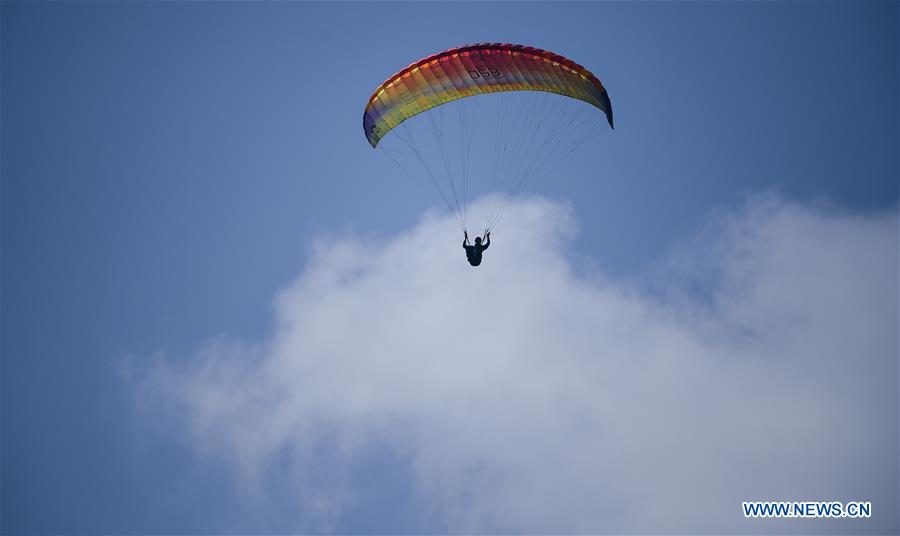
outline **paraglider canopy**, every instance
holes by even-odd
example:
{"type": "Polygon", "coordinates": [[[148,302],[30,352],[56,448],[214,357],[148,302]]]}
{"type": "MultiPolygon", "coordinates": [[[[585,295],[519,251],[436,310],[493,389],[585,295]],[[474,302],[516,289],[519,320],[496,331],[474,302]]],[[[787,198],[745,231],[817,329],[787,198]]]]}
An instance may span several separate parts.
{"type": "Polygon", "coordinates": [[[585,68],[569,59],[545,50],[522,45],[487,43],[454,48],[419,60],[391,77],[375,90],[365,109],[363,123],[366,136],[373,149],[386,133],[407,119],[435,107],[461,98],[493,92],[514,91],[541,91],[559,94],[581,100],[595,106],[604,112],[611,128],[614,124],[611,104],[605,89],[599,80],[585,68]]]}

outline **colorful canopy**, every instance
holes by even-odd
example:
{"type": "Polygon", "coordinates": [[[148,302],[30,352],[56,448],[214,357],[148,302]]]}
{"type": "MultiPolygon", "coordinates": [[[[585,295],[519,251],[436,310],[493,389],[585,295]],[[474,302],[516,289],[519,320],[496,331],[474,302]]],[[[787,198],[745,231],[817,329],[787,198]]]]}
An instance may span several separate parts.
{"type": "Polygon", "coordinates": [[[364,113],[364,128],[367,139],[374,149],[385,134],[407,119],[435,107],[460,98],[493,92],[516,91],[541,91],[559,94],[584,101],[604,111],[611,128],[613,124],[611,104],[606,91],[599,80],[583,67],[566,58],[545,50],[519,45],[493,43],[464,46],[433,55],[412,64],[387,80],[378,88],[369,100],[364,113]]]}

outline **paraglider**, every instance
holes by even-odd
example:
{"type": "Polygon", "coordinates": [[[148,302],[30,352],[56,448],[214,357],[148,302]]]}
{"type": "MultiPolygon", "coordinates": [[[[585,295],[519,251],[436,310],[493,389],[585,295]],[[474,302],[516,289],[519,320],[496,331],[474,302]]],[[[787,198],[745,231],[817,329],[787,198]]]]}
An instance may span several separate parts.
{"type": "Polygon", "coordinates": [[[482,259],[482,253],[490,247],[490,232],[486,230],[485,235],[486,242],[482,244],[482,237],[476,237],[474,246],[468,243],[468,238],[467,231],[464,231],[464,235],[463,248],[465,249],[468,262],[473,266],[480,266],[482,259]]]}
{"type": "Polygon", "coordinates": [[[450,49],[414,62],[383,82],[370,97],[364,110],[363,125],[366,138],[373,148],[385,148],[385,154],[401,168],[421,167],[442,201],[454,216],[466,236],[467,257],[474,267],[480,264],[482,251],[488,247],[490,231],[501,219],[504,207],[530,184],[540,170],[552,157],[567,153],[600,134],[600,122],[584,103],[601,111],[610,127],[614,125],[611,104],[606,90],[597,77],[574,61],[548,51],[523,45],[484,43],[450,49]],[[482,215],[485,221],[485,244],[467,245],[470,194],[483,194],[482,215]],[[392,137],[397,142],[390,148],[383,147],[392,137]]]}

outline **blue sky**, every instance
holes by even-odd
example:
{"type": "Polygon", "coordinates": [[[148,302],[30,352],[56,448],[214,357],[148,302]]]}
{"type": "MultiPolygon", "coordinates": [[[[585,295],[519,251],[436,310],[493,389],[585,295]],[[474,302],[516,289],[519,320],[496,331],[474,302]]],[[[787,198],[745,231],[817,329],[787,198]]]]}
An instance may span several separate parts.
{"type": "MultiPolygon", "coordinates": [[[[404,413],[406,407],[449,407],[411,385],[395,403],[376,396],[333,414],[311,400],[335,402],[359,365],[399,356],[381,369],[402,375],[403,353],[342,315],[406,299],[407,281],[419,281],[430,301],[417,305],[422,325],[398,312],[427,347],[442,348],[463,329],[494,321],[506,340],[533,329],[533,347],[574,357],[597,345],[583,325],[556,322],[577,310],[611,331],[610,369],[575,363],[551,369],[536,355],[531,375],[500,346],[482,356],[494,369],[466,359],[430,379],[482,377],[496,382],[490,388],[460,379],[443,385],[482,401],[502,396],[510,416],[559,407],[506,389],[535,383],[533,392],[594,392],[566,382],[615,370],[662,381],[657,392],[672,395],[661,371],[674,371],[747,391],[747,401],[771,388],[772,399],[816,412],[835,400],[868,416],[857,431],[872,434],[873,457],[886,460],[887,483],[897,480],[897,389],[898,7],[896,2],[622,3],[2,3],[2,529],[4,533],[173,533],[317,531],[663,531],[897,531],[897,492],[867,468],[806,490],[795,483],[815,479],[802,471],[774,487],[742,485],[742,474],[708,487],[761,498],[852,489],[888,512],[868,525],[733,525],[723,513],[702,524],[684,511],[653,510],[656,524],[640,525],[626,515],[604,526],[575,501],[522,518],[503,505],[531,503],[511,489],[576,489],[569,480],[549,484],[546,469],[562,447],[521,448],[524,481],[506,480],[505,444],[478,444],[479,429],[419,426],[443,413],[404,413]],[[615,109],[616,125],[564,164],[557,180],[541,180],[529,193],[542,197],[511,208],[481,271],[468,273],[452,221],[422,214],[434,204],[394,176],[391,163],[370,149],[361,130],[364,102],[381,81],[417,58],[461,44],[485,41],[531,44],[574,58],[604,81],[615,109]],[[296,385],[334,387],[332,396],[255,401],[233,377],[253,378],[251,392],[276,392],[270,370],[295,375],[296,385]],[[765,360],[784,359],[799,375],[815,352],[833,357],[810,382],[767,381],[765,360]],[[621,356],[658,354],[632,347],[641,332],[685,361],[633,370],[621,356]],[[730,385],[727,365],[709,365],[716,355],[761,360],[740,385],[730,385]],[[549,316],[544,287],[575,299],[581,287],[597,300],[549,316]],[[475,500],[494,509],[483,513],[460,499],[452,475],[474,470],[475,500]],[[206,413],[207,402],[231,390],[245,403],[238,414],[206,413]],[[309,431],[285,436],[275,424],[241,434],[234,426],[268,422],[270,414],[309,431]],[[445,475],[434,459],[443,436],[462,437],[445,475]],[[450,289],[476,288],[485,302],[457,304],[435,281],[450,289]],[[839,382],[844,364],[867,355],[855,388],[839,382]],[[308,326],[330,318],[316,333],[340,329],[341,336],[310,347],[308,326]],[[520,297],[523,316],[506,315],[480,316],[520,297]],[[783,343],[807,327],[822,337],[803,347],[783,343]],[[811,312],[852,302],[859,308],[826,319],[811,312]],[[841,331],[866,311],[883,312],[857,331],[841,331]],[[336,423],[349,413],[390,430],[336,423]],[[867,340],[883,342],[866,354],[840,353],[867,340]],[[303,367],[325,363],[322,383],[311,382],[303,367]],[[638,329],[612,329],[632,308],[638,329]],[[717,329],[703,316],[739,319],[717,329]],[[270,445],[246,445],[244,435],[270,438],[270,445]],[[366,275],[359,289],[348,282],[359,269],[366,275]],[[584,344],[561,350],[555,336],[584,344]],[[530,257],[526,242],[550,252],[530,257]],[[541,387],[540,378],[571,378],[541,387]]],[[[846,437],[826,426],[796,440],[826,464],[869,451],[851,444],[839,452],[823,448],[846,437]]],[[[626,425],[580,397],[586,416],[621,431],[626,425]]],[[[699,422],[671,432],[698,457],[699,422]]],[[[624,494],[589,488],[583,494],[629,511],[624,494]]],[[[657,506],[688,493],[662,476],[657,506]]],[[[538,419],[541,436],[563,437],[573,429],[538,419]]],[[[723,468],[739,463],[746,439],[722,454],[723,468]]],[[[775,448],[756,459],[763,475],[780,456],[775,448]]],[[[630,419],[661,425],[638,407],[630,419]]],[[[631,449],[651,459],[668,459],[650,449],[631,449]]],[[[693,410],[709,405],[675,397],[693,410]]],[[[639,471],[618,476],[637,484],[639,471]]]]}

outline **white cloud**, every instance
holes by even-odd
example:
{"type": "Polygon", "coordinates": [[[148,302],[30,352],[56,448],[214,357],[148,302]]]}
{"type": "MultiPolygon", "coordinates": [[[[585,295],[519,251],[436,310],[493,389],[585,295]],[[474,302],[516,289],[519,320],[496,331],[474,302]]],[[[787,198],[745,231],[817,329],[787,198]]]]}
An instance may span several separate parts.
{"type": "Polygon", "coordinates": [[[172,416],[170,432],[185,435],[190,446],[231,468],[248,496],[264,499],[274,486],[291,489],[297,502],[279,514],[298,530],[340,529],[375,495],[362,483],[367,465],[386,460],[414,492],[416,531],[498,532],[898,532],[898,229],[896,212],[865,216],[765,199],[754,200],[736,214],[721,214],[655,274],[651,285],[625,283],[574,269],[568,246],[576,228],[570,208],[536,198],[511,205],[481,268],[468,266],[450,220],[431,213],[406,234],[384,242],[337,237],[317,244],[306,269],[277,299],[276,325],[270,340],[254,345],[216,340],[190,359],[156,361],[137,375],[147,417],[172,416]],[[748,500],[872,500],[875,515],[869,520],[744,520],[739,505],[748,500]]]}

